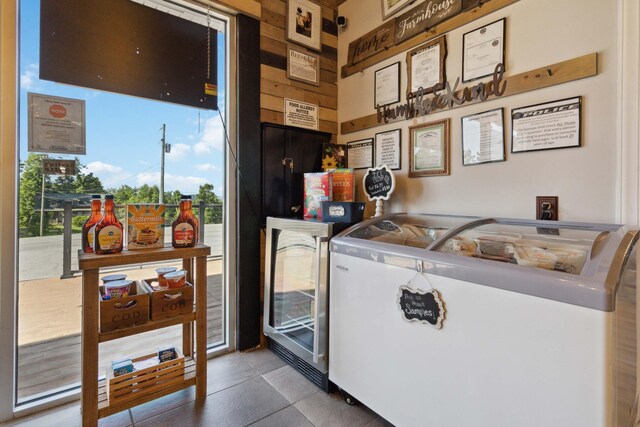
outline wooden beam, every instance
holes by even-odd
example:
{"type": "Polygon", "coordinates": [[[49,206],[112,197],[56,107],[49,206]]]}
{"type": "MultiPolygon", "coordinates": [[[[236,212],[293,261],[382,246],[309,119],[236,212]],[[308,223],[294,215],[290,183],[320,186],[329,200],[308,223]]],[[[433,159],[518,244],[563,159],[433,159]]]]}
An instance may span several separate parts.
{"type": "Polygon", "coordinates": [[[259,1],[255,0],[195,0],[199,3],[207,5],[209,4],[221,6],[224,9],[230,10],[237,13],[242,13],[255,18],[260,19],[261,17],[261,5],[259,1]]]}
{"type": "MultiPolygon", "coordinates": [[[[489,99],[485,102],[540,89],[585,78],[597,75],[597,52],[586,55],[536,69],[505,78],[506,84],[506,89],[502,97],[489,99]]],[[[384,125],[384,122],[378,123],[376,114],[370,115],[347,121],[341,123],[341,134],[347,134],[384,125]]],[[[404,116],[400,116],[393,119],[389,119],[388,123],[400,122],[405,120],[404,116]]],[[[478,101],[451,107],[456,108],[477,103],[478,101]]],[[[462,90],[455,92],[458,96],[462,90]]],[[[437,112],[445,110],[437,110],[437,112]]]]}
{"type": "Polygon", "coordinates": [[[480,6],[459,14],[450,19],[439,24],[431,28],[427,31],[404,42],[389,48],[363,60],[363,61],[352,66],[344,65],[341,70],[341,77],[345,78],[385,60],[439,36],[512,4],[521,0],[490,0],[480,6]]]}

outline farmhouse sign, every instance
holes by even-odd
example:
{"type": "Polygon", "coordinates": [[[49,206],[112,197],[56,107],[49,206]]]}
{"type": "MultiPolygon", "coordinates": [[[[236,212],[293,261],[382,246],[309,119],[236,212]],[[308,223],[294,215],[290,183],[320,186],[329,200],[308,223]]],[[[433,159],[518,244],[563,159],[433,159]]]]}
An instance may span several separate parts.
{"type": "Polygon", "coordinates": [[[398,44],[423,32],[437,24],[446,20],[460,13],[462,9],[462,0],[431,0],[422,3],[396,18],[395,19],[395,37],[394,44],[398,44]]]}

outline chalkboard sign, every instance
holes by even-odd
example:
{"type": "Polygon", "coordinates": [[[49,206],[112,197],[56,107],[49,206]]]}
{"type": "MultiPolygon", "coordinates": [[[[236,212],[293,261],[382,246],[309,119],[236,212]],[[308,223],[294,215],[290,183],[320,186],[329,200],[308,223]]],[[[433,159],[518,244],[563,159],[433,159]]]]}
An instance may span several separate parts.
{"type": "Polygon", "coordinates": [[[405,285],[401,285],[398,297],[398,305],[401,311],[403,318],[408,321],[416,321],[422,323],[427,323],[432,325],[437,328],[441,328],[445,312],[442,301],[439,296],[438,292],[434,289],[430,291],[423,291],[419,289],[413,289],[405,285]]]}
{"type": "Polygon", "coordinates": [[[395,179],[393,174],[386,164],[375,168],[368,168],[363,180],[363,186],[364,190],[367,195],[369,200],[388,200],[395,188],[395,179]]]}

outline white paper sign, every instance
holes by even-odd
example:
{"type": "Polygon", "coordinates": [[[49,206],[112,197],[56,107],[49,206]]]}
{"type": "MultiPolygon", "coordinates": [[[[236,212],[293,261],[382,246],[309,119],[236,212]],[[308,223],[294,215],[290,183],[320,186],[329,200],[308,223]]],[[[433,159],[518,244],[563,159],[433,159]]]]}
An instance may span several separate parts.
{"type": "Polygon", "coordinates": [[[315,130],[318,130],[319,123],[318,118],[318,106],[313,104],[308,104],[300,101],[289,99],[285,99],[284,114],[284,125],[298,127],[315,130]]]}
{"type": "Polygon", "coordinates": [[[86,155],[85,101],[59,97],[28,93],[28,151],[42,153],[75,154],[86,155]]]}

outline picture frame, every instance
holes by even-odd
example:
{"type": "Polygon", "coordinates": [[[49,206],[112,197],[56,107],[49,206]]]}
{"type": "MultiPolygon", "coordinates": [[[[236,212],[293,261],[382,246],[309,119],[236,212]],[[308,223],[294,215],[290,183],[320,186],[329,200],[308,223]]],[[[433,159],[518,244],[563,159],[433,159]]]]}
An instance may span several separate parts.
{"type": "Polygon", "coordinates": [[[397,170],[401,169],[401,129],[395,129],[387,131],[381,132],[375,134],[375,166],[381,166],[386,164],[390,170],[397,170]]]}
{"type": "Polygon", "coordinates": [[[445,175],[450,175],[449,161],[450,130],[450,118],[424,123],[419,125],[410,127],[409,178],[445,175]]]}
{"type": "Polygon", "coordinates": [[[364,139],[350,142],[347,143],[347,167],[353,169],[365,169],[373,167],[373,138],[364,139]]]}
{"type": "Polygon", "coordinates": [[[319,55],[314,54],[288,46],[287,49],[287,78],[316,86],[320,86],[320,59],[319,55]]]}
{"type": "Polygon", "coordinates": [[[582,96],[576,96],[559,100],[512,109],[511,116],[511,126],[512,130],[511,143],[511,153],[580,147],[582,145],[581,136],[582,96]]]}
{"type": "Polygon", "coordinates": [[[445,64],[447,53],[446,40],[444,35],[407,52],[406,56],[407,70],[407,98],[415,97],[417,92],[422,88],[422,94],[433,93],[434,86],[443,87],[446,81],[445,64]]]}
{"type": "Polygon", "coordinates": [[[496,66],[501,63],[505,65],[505,48],[506,18],[502,18],[487,25],[463,34],[462,81],[465,83],[484,77],[489,76],[493,74],[496,66]]]}
{"type": "Polygon", "coordinates": [[[390,17],[396,13],[400,10],[411,4],[415,2],[415,0],[381,0],[382,14],[382,19],[383,21],[390,17]]]}
{"type": "Polygon", "coordinates": [[[286,19],[286,36],[287,40],[304,46],[315,51],[321,52],[321,40],[322,22],[321,5],[311,0],[287,0],[286,19]]]}
{"type": "Polygon", "coordinates": [[[475,165],[479,164],[505,161],[504,108],[500,107],[495,109],[469,115],[461,118],[462,148],[462,162],[463,166],[475,165]]]}
{"type": "Polygon", "coordinates": [[[400,102],[400,62],[398,61],[375,71],[374,76],[374,110],[381,106],[392,104],[400,102]]]}

